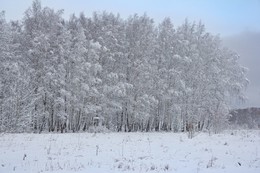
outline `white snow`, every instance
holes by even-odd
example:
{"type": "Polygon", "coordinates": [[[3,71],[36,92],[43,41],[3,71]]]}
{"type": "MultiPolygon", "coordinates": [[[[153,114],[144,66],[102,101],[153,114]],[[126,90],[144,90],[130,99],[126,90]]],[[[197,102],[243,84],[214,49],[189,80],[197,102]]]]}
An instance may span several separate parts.
{"type": "Polygon", "coordinates": [[[195,173],[208,172],[213,173],[217,172],[238,173],[260,173],[260,131],[252,131],[242,130],[240,131],[226,131],[221,134],[210,135],[206,133],[197,133],[193,139],[188,139],[186,133],[105,133],[78,133],[56,134],[0,134],[0,173],[19,173],[56,172],[60,173],[79,172],[89,173],[98,172],[106,173],[121,172],[147,172],[151,173],[160,172],[176,172],[195,173]]]}

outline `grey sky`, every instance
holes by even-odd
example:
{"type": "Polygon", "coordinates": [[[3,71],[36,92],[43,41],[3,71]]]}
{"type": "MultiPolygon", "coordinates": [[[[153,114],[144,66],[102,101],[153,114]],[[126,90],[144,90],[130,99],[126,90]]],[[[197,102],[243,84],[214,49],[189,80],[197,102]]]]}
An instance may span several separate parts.
{"type": "Polygon", "coordinates": [[[248,99],[246,103],[242,105],[236,105],[239,107],[260,107],[260,32],[243,32],[243,33],[225,38],[224,43],[225,45],[239,53],[240,57],[240,63],[244,66],[248,68],[248,78],[250,81],[250,83],[248,87],[246,93],[246,97],[247,95],[248,99]]]}
{"type": "MultiPolygon", "coordinates": [[[[145,12],[157,22],[160,22],[164,17],[171,17],[175,25],[179,25],[187,18],[192,21],[194,20],[198,21],[201,20],[206,26],[207,31],[215,34],[219,34],[224,40],[224,44],[235,50],[241,55],[240,63],[249,68],[248,77],[251,81],[246,94],[248,98],[248,102],[240,107],[251,106],[260,107],[260,67],[259,69],[260,61],[260,0],[42,0],[42,6],[47,6],[56,9],[65,9],[64,16],[66,19],[74,12],[77,16],[80,12],[84,12],[87,16],[91,16],[93,11],[104,11],[118,13],[124,18],[135,13],[142,14],[145,12]]],[[[0,11],[6,11],[6,20],[15,20],[22,19],[24,11],[31,5],[33,0],[0,0],[0,11]]]]}
{"type": "MultiPolygon", "coordinates": [[[[245,30],[260,31],[260,0],[41,0],[43,6],[47,6],[56,9],[65,9],[64,17],[68,18],[74,12],[77,16],[80,12],[84,12],[87,16],[91,15],[93,11],[101,11],[105,10],[109,12],[119,13],[123,18],[135,13],[143,14],[145,12],[158,22],[167,17],[171,17],[174,23],[178,25],[183,22],[185,18],[198,21],[199,20],[206,24],[207,29],[211,32],[215,33],[219,33],[223,36],[237,34],[245,30]]],[[[0,10],[6,10],[6,18],[14,20],[21,19],[25,10],[30,6],[33,0],[0,0],[0,10]]]]}

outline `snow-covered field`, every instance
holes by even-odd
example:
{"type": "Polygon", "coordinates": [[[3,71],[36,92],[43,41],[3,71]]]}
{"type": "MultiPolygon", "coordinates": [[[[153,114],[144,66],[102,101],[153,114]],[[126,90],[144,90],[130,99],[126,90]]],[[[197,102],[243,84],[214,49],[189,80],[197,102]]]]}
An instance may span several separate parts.
{"type": "Polygon", "coordinates": [[[0,173],[19,172],[29,173],[46,172],[82,172],[87,173],[102,172],[106,173],[119,172],[149,172],[153,173],[158,172],[189,172],[193,173],[202,172],[253,173],[260,173],[260,131],[244,131],[225,131],[224,133],[209,136],[207,133],[197,133],[193,139],[188,139],[187,134],[181,133],[108,133],[104,134],[100,133],[95,134],[91,133],[49,134],[0,134],[0,173]]]}

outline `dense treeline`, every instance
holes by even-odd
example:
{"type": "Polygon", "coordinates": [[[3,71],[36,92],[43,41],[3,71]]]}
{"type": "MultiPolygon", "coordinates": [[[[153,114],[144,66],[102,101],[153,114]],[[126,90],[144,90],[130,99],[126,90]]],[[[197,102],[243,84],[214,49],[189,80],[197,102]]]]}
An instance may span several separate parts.
{"type": "Polygon", "coordinates": [[[78,17],[72,15],[68,21],[62,17],[63,10],[55,11],[47,7],[42,8],[40,2],[36,0],[24,15],[23,20],[7,22],[2,12],[0,18],[0,132],[38,132],[47,131],[72,132],[89,130],[96,124],[113,131],[185,131],[189,128],[198,130],[207,129],[217,131],[227,124],[230,97],[243,98],[243,90],[248,82],[245,76],[245,69],[238,64],[238,55],[228,49],[222,47],[219,37],[206,32],[203,23],[190,23],[187,19],[180,27],[174,27],[172,22],[168,17],[156,26],[153,20],[145,14],[141,16],[136,14],[124,20],[118,15],[105,12],[99,14],[94,12],[92,18],[86,17],[83,13],[78,17]]]}
{"type": "Polygon", "coordinates": [[[260,108],[252,107],[250,108],[238,109],[234,109],[230,111],[231,117],[229,118],[230,126],[231,124],[233,128],[241,127],[247,129],[255,129],[259,128],[260,130],[260,108]]]}

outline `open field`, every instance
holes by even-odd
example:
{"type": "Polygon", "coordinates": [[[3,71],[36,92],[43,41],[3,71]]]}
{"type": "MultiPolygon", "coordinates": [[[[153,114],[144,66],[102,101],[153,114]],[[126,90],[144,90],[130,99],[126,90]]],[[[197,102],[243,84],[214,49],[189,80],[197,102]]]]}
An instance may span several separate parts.
{"type": "Polygon", "coordinates": [[[197,133],[193,139],[188,139],[187,134],[183,133],[108,133],[104,134],[100,133],[95,134],[91,133],[46,134],[0,134],[0,173],[5,173],[14,172],[23,173],[52,172],[82,172],[86,173],[97,172],[163,172],[189,172],[193,173],[200,172],[235,172],[260,173],[260,131],[243,131],[226,131],[221,134],[211,135],[204,133],[197,133]]]}

